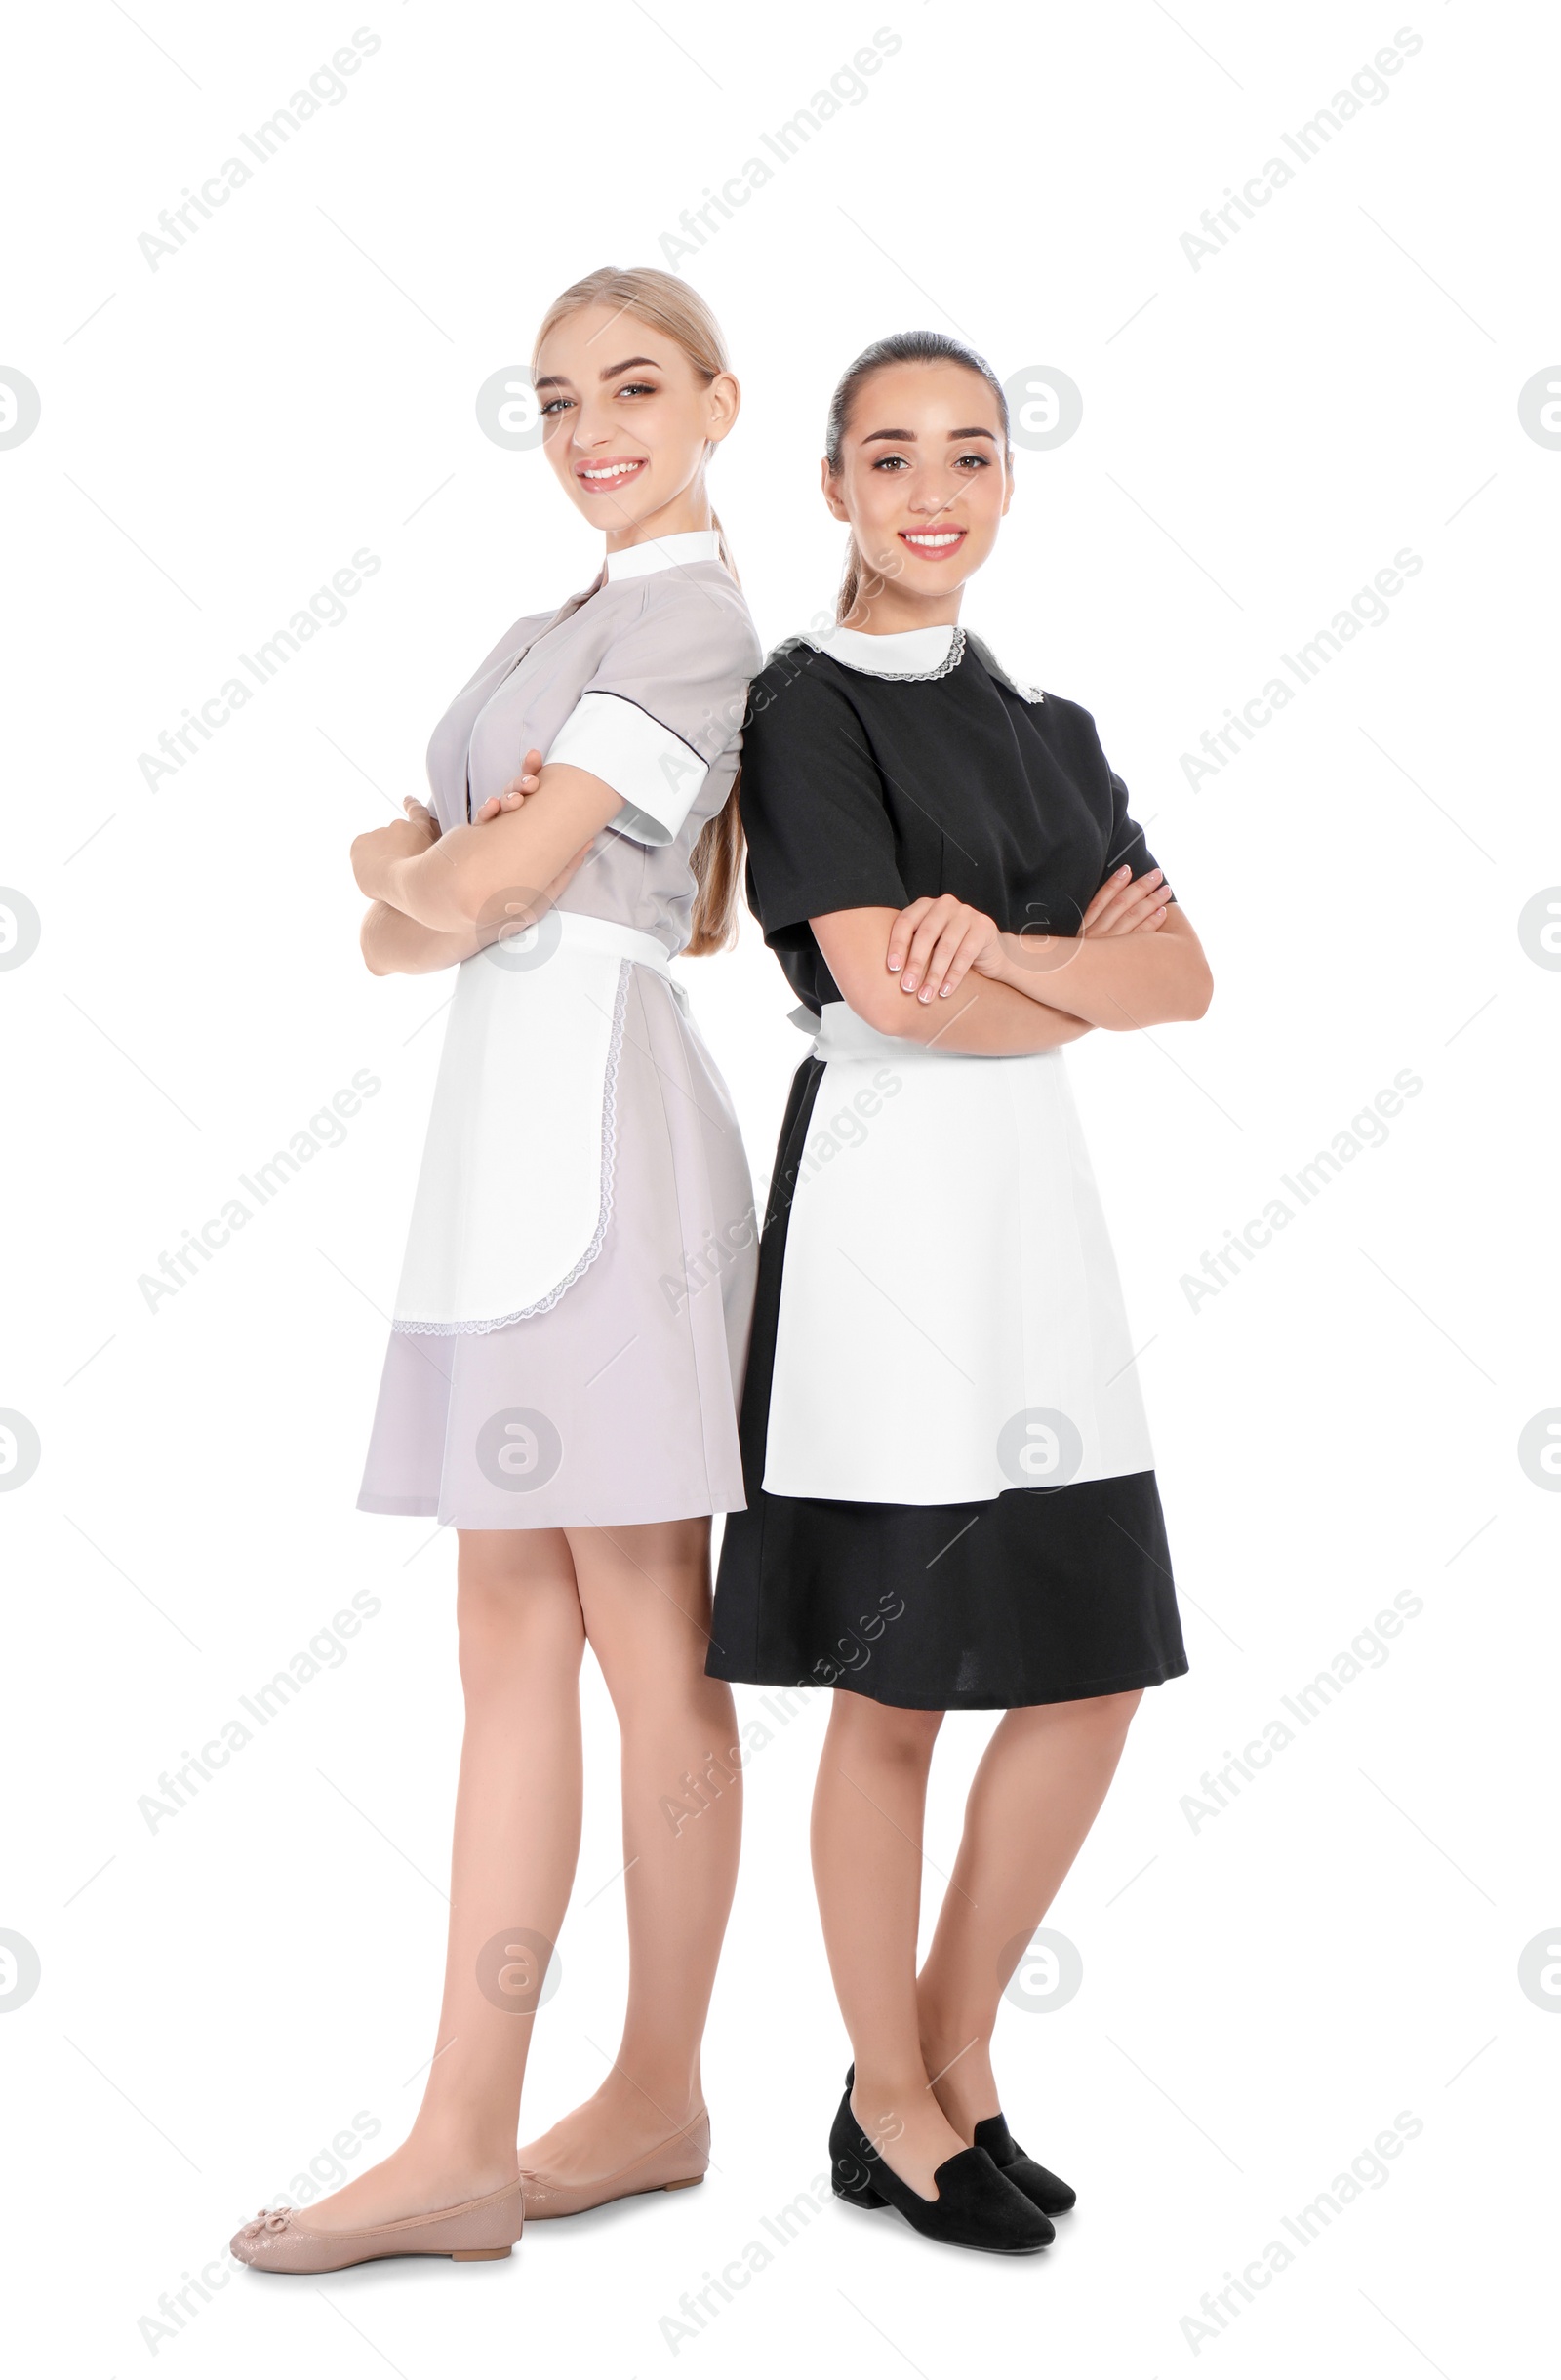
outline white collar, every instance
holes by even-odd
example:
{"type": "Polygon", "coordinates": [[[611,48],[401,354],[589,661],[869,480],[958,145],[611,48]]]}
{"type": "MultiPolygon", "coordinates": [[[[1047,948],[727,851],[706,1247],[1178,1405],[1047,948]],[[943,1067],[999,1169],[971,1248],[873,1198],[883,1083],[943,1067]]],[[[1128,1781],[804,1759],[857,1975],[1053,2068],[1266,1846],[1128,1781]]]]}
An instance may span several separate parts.
{"type": "Polygon", "coordinates": [[[611,582],[642,576],[662,570],[696,562],[720,560],[718,535],[713,529],[671,534],[609,553],[606,558],[606,577],[611,582]]]}
{"type": "Polygon", "coordinates": [[[809,638],[819,649],[846,666],[876,676],[929,677],[956,667],[964,647],[964,631],[944,622],[917,630],[879,634],[867,633],[835,625],[821,636],[809,638]]]}
{"type": "MultiPolygon", "coordinates": [[[[820,636],[808,631],[805,640],[849,668],[873,676],[938,680],[959,668],[968,642],[964,627],[944,624],[918,630],[873,635],[836,625],[820,636]]],[[[982,644],[975,649],[987,668],[1025,702],[1038,703],[1045,699],[1041,689],[1012,678],[982,644]]]]}

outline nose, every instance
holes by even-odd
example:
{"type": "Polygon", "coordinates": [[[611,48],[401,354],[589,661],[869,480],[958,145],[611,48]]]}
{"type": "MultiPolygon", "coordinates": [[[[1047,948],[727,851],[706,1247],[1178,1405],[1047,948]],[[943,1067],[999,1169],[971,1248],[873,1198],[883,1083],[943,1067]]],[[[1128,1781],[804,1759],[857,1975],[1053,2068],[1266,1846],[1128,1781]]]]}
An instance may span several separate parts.
{"type": "Polygon", "coordinates": [[[611,424],[595,415],[590,399],[582,397],[577,409],[571,444],[579,449],[599,448],[608,442],[611,435],[611,424]]]}

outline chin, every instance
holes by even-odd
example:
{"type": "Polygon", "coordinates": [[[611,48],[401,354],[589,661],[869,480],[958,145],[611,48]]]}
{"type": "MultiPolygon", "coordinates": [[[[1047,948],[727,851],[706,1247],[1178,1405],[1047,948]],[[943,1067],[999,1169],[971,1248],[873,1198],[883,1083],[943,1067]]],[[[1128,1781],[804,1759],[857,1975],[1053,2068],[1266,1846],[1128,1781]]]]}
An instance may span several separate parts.
{"type": "Polygon", "coordinates": [[[938,564],[916,561],[894,560],[883,571],[882,575],[890,582],[917,595],[930,597],[952,592],[964,584],[978,564],[967,560],[962,552],[957,563],[938,564]]]}

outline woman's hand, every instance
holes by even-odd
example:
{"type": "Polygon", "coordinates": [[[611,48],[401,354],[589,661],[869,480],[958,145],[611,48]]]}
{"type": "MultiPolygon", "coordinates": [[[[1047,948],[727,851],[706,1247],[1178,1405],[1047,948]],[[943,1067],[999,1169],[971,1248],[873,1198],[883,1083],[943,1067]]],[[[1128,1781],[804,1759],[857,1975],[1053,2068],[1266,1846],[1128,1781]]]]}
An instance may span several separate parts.
{"type": "Polygon", "coordinates": [[[381,899],[385,869],[394,861],[421,856],[439,838],[441,829],[432,813],[420,802],[409,796],[404,803],[405,818],[354,838],[349,853],[357,886],[370,899],[381,899]]]}
{"type": "Polygon", "coordinates": [[[1157,931],[1165,921],[1168,906],[1163,871],[1156,867],[1135,881],[1125,863],[1106,879],[1088,906],[1080,927],[1080,938],[1098,938],[1157,931]]]}
{"type": "Polygon", "coordinates": [[[971,970],[994,976],[1000,972],[1003,956],[1001,931],[992,918],[947,894],[935,898],[923,896],[899,913],[891,927],[887,956],[888,970],[899,974],[901,992],[917,995],[923,1003],[951,994],[971,970]]]}
{"type": "Polygon", "coordinates": [[[473,816],[473,824],[490,822],[505,813],[521,808],[527,796],[538,789],[542,760],[540,750],[533,746],[523,758],[520,774],[505,786],[500,794],[485,801],[473,816]]]}
{"type": "Polygon", "coordinates": [[[542,766],[535,794],[524,794],[513,805],[515,814],[498,814],[490,824],[460,823],[433,841],[431,821],[420,827],[412,820],[359,840],[352,853],[357,880],[370,899],[382,899],[408,917],[439,932],[464,935],[470,928],[512,920],[523,905],[533,911],[552,898],[578,866],[608,847],[598,840],[602,830],[623,808],[623,796],[595,774],[565,763],[542,766]]]}
{"type": "Polygon", "coordinates": [[[1166,925],[1169,902],[1163,872],[1157,866],[1135,880],[1127,863],[1111,872],[1088,904],[1076,936],[1030,931],[1005,935],[1003,946],[1008,965],[1004,980],[1035,999],[1063,1006],[1061,983],[1077,973],[1084,944],[1154,934],[1166,925]]]}

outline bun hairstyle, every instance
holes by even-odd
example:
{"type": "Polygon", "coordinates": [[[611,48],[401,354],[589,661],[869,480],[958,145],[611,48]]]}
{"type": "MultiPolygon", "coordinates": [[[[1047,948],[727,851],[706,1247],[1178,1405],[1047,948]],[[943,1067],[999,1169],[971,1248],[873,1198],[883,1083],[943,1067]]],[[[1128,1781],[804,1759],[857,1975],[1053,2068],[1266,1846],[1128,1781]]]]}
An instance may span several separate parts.
{"type": "MultiPolygon", "coordinates": [[[[955,363],[976,373],[985,381],[996,402],[1005,449],[1009,448],[1009,412],[1002,384],[985,359],[963,341],[937,331],[916,331],[888,336],[863,350],[841,377],[831,399],[826,424],[825,456],[831,476],[840,474],[844,441],[859,395],[869,378],[882,368],[904,363],[955,363]]],[[[853,534],[849,539],[845,567],[837,602],[836,622],[846,622],[856,608],[864,568],[853,534]]]]}
{"type": "MultiPolygon", "coordinates": [[[[568,287],[547,308],[533,343],[533,369],[544,340],[564,318],[584,306],[612,305],[658,330],[676,342],[706,385],[732,369],[724,337],[712,312],[691,285],[660,269],[601,267],[568,287]]],[[[744,849],[740,816],[737,778],[720,813],[704,825],[689,860],[697,886],[686,956],[712,955],[734,943],[744,849]]],[[[711,511],[720,559],[736,583],[741,584],[718,515],[711,511]]]]}

